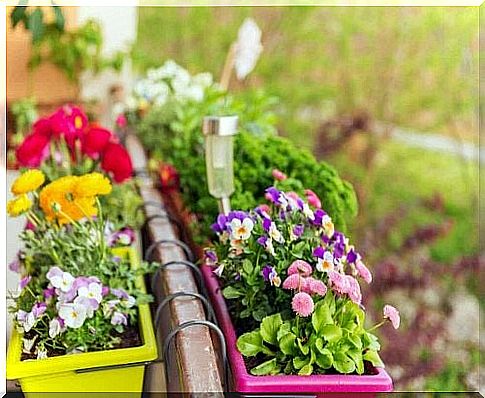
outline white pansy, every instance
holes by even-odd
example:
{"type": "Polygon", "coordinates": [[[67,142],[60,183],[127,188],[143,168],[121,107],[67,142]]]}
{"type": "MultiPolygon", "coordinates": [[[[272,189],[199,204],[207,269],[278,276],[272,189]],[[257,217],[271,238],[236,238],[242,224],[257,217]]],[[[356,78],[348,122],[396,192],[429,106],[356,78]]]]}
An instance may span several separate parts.
{"type": "Polygon", "coordinates": [[[268,239],[266,243],[265,250],[273,256],[275,256],[275,250],[271,239],[268,239]]]}
{"type": "Polygon", "coordinates": [[[57,274],[51,277],[50,280],[51,284],[56,288],[60,289],[63,292],[67,292],[70,290],[75,279],[70,273],[66,272],[62,272],[62,274],[57,274]]]}
{"type": "Polygon", "coordinates": [[[51,320],[49,324],[49,336],[52,338],[56,337],[58,335],[62,332],[63,329],[60,322],[57,318],[55,318],[51,320]]]}
{"type": "Polygon", "coordinates": [[[231,235],[232,239],[239,240],[247,240],[251,235],[254,225],[253,221],[248,217],[247,217],[242,221],[236,218],[233,219],[230,224],[231,230],[231,235]]]}
{"type": "Polygon", "coordinates": [[[213,273],[217,275],[218,277],[222,277],[221,276],[224,270],[224,263],[220,264],[214,271],[213,269],[213,273]]]}
{"type": "Polygon", "coordinates": [[[48,355],[46,350],[38,350],[37,354],[37,358],[38,360],[40,359],[44,359],[48,358],[48,355]]]}
{"type": "Polygon", "coordinates": [[[312,211],[307,203],[304,203],[303,208],[303,213],[305,216],[306,217],[311,220],[314,220],[315,218],[314,212],[312,211]]]}
{"type": "Polygon", "coordinates": [[[277,228],[275,223],[273,221],[270,226],[269,232],[268,232],[270,237],[274,240],[279,243],[283,243],[284,242],[284,238],[281,233],[277,228]]]}
{"type": "Polygon", "coordinates": [[[24,338],[22,339],[23,343],[23,352],[29,354],[31,353],[33,346],[38,336],[36,335],[33,337],[35,338],[29,339],[24,338]]]}
{"type": "Polygon", "coordinates": [[[238,32],[238,38],[235,47],[235,65],[236,75],[239,80],[243,79],[253,70],[262,51],[263,47],[261,43],[261,31],[255,21],[250,18],[246,18],[238,32]]]}
{"type": "Polygon", "coordinates": [[[34,312],[29,312],[27,315],[25,320],[23,324],[23,329],[24,327],[25,332],[29,332],[32,328],[34,325],[36,321],[36,319],[33,313],[34,312]]]}
{"type": "Polygon", "coordinates": [[[331,252],[325,251],[323,259],[319,258],[317,263],[316,268],[318,271],[327,273],[332,270],[334,270],[334,258],[331,252]]]}
{"type": "Polygon", "coordinates": [[[88,298],[84,296],[79,296],[74,300],[73,304],[84,307],[85,309],[86,317],[91,319],[94,314],[94,309],[92,305],[91,299],[88,298]]]}
{"type": "Polygon", "coordinates": [[[126,308],[130,308],[134,306],[136,304],[136,300],[134,296],[129,295],[127,299],[122,301],[122,303],[126,308]]]}
{"type": "Polygon", "coordinates": [[[65,322],[66,326],[73,328],[78,328],[82,326],[86,318],[87,314],[87,310],[85,306],[77,304],[62,304],[59,309],[59,315],[65,322]]]}
{"type": "Polygon", "coordinates": [[[331,219],[328,215],[325,215],[322,219],[322,225],[326,236],[331,237],[333,236],[334,232],[334,225],[331,219]]]}
{"type": "Polygon", "coordinates": [[[92,282],[87,286],[83,286],[78,289],[78,296],[83,297],[85,297],[89,299],[94,299],[99,303],[101,302],[102,298],[102,286],[100,283],[92,282]]]}

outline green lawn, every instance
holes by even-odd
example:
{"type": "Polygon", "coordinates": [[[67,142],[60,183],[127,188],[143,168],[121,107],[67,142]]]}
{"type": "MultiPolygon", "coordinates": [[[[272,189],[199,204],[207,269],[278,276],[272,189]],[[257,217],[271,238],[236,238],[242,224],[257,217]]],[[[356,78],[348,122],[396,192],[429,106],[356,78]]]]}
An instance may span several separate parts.
{"type": "Polygon", "coordinates": [[[370,172],[349,159],[345,152],[335,155],[329,159],[346,178],[355,183],[365,187],[367,200],[361,203],[359,218],[354,227],[356,235],[362,235],[369,225],[374,225],[384,216],[397,211],[402,204],[410,207],[408,215],[396,230],[391,239],[391,246],[399,247],[403,239],[417,227],[430,223],[440,223],[447,219],[452,220],[453,224],[451,231],[447,236],[436,241],[431,247],[432,258],[438,261],[450,262],[462,256],[477,253],[478,248],[478,165],[474,162],[466,162],[454,156],[410,147],[400,143],[390,141],[382,143],[376,161],[375,169],[370,172]],[[442,213],[433,212],[415,203],[422,198],[430,198],[434,193],[439,193],[443,196],[444,209],[442,213]]]}

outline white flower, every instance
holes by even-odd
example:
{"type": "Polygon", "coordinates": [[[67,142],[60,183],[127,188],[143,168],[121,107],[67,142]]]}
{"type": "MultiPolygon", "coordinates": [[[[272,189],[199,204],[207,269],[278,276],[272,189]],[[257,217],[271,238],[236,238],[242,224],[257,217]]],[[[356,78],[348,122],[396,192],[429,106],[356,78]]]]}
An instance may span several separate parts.
{"type": "Polygon", "coordinates": [[[85,306],[77,304],[61,304],[59,311],[59,315],[65,322],[66,326],[73,328],[78,328],[82,326],[86,318],[87,314],[87,310],[85,306]]]}
{"type": "Polygon", "coordinates": [[[47,351],[45,350],[38,350],[37,355],[37,359],[44,359],[48,358],[47,351]]]}
{"type": "Polygon", "coordinates": [[[268,239],[266,243],[265,250],[273,256],[275,256],[275,250],[271,239],[268,239]]]}
{"type": "Polygon", "coordinates": [[[86,311],[86,316],[87,318],[91,318],[94,314],[95,307],[94,309],[93,305],[93,300],[95,305],[97,305],[97,303],[94,299],[90,299],[84,296],[77,296],[73,303],[76,305],[84,307],[86,311]]]}
{"type": "Polygon", "coordinates": [[[25,320],[23,324],[23,329],[24,327],[25,332],[29,332],[32,328],[34,325],[36,321],[35,314],[34,316],[33,312],[29,312],[27,315],[25,320]]]}
{"type": "Polygon", "coordinates": [[[122,301],[122,303],[126,308],[130,308],[134,306],[136,304],[136,300],[134,296],[129,295],[127,299],[122,301]]]}
{"type": "Polygon", "coordinates": [[[319,258],[316,267],[317,271],[324,272],[328,273],[330,271],[334,270],[334,258],[331,252],[326,251],[324,254],[324,258],[322,259],[319,258]]]}
{"type": "Polygon", "coordinates": [[[38,336],[36,335],[31,339],[27,339],[23,338],[23,352],[29,354],[31,353],[33,346],[38,336]]]}
{"type": "Polygon", "coordinates": [[[224,270],[224,263],[223,263],[218,266],[220,267],[218,267],[214,270],[213,271],[214,275],[215,273],[218,277],[222,277],[221,276],[224,270]]]}
{"type": "Polygon", "coordinates": [[[78,296],[96,300],[99,304],[102,300],[102,285],[98,283],[94,282],[91,282],[87,287],[83,286],[78,289],[78,296]]]}
{"type": "Polygon", "coordinates": [[[63,328],[60,321],[56,318],[55,318],[51,320],[49,324],[49,335],[52,339],[53,338],[60,334],[63,330],[63,328]]]}
{"type": "Polygon", "coordinates": [[[60,268],[56,267],[52,267],[47,274],[47,278],[55,288],[59,288],[63,292],[68,292],[71,288],[72,284],[75,279],[71,274],[67,272],[63,272],[60,268]]]}
{"type": "Polygon", "coordinates": [[[261,43],[261,31],[255,21],[250,18],[246,18],[238,32],[238,39],[235,46],[235,65],[236,75],[239,80],[243,79],[253,70],[262,51],[263,47],[261,43]]]}
{"type": "Polygon", "coordinates": [[[311,220],[314,220],[315,218],[314,212],[312,211],[307,203],[304,203],[303,208],[303,213],[305,216],[306,217],[311,220]]]}
{"type": "Polygon", "coordinates": [[[269,232],[268,232],[270,237],[274,240],[279,243],[283,243],[284,242],[284,238],[281,233],[277,228],[274,222],[272,222],[270,226],[269,232]]]}
{"type": "Polygon", "coordinates": [[[207,73],[200,73],[194,76],[192,80],[193,84],[195,84],[203,88],[207,88],[211,86],[213,83],[213,78],[211,73],[205,72],[207,73]]]}
{"type": "Polygon", "coordinates": [[[322,225],[325,233],[327,237],[332,237],[334,233],[334,225],[331,219],[328,215],[325,215],[322,219],[322,225]]]}
{"type": "Polygon", "coordinates": [[[235,218],[230,222],[231,232],[232,238],[238,240],[244,240],[248,239],[251,235],[251,231],[253,230],[254,224],[250,218],[246,217],[242,222],[239,219],[235,218]]]}

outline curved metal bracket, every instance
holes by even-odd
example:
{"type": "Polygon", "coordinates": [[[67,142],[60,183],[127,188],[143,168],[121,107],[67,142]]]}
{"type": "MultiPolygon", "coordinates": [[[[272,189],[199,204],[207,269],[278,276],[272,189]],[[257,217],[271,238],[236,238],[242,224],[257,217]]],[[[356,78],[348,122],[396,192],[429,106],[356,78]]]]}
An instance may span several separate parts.
{"type": "Polygon", "coordinates": [[[149,171],[145,168],[138,168],[133,170],[133,175],[137,177],[150,177],[150,175],[149,171]]]}
{"type": "Polygon", "coordinates": [[[154,318],[154,323],[159,331],[158,325],[160,321],[161,313],[165,306],[169,303],[174,299],[180,297],[190,297],[199,299],[203,304],[205,308],[206,312],[206,316],[212,323],[216,324],[216,320],[215,313],[212,307],[207,298],[200,294],[195,292],[177,292],[167,296],[161,301],[157,307],[154,318]]]}
{"type": "Polygon", "coordinates": [[[145,260],[152,261],[152,256],[154,251],[157,246],[164,244],[171,244],[180,247],[184,252],[186,256],[190,262],[195,262],[195,257],[190,248],[183,242],[177,239],[160,239],[150,244],[145,253],[145,260]]]}
{"type": "Polygon", "coordinates": [[[160,265],[155,273],[152,277],[151,282],[151,292],[155,291],[156,286],[155,286],[157,278],[159,277],[160,271],[172,265],[183,265],[190,268],[191,270],[195,272],[196,280],[199,289],[206,297],[205,291],[205,287],[203,283],[202,274],[200,269],[193,263],[186,260],[176,260],[174,261],[170,261],[166,263],[160,264],[160,265]]]}
{"type": "Polygon", "coordinates": [[[163,203],[156,201],[145,201],[139,205],[138,206],[135,211],[136,213],[141,210],[144,210],[144,208],[150,206],[159,208],[162,211],[166,212],[163,203]]]}
{"type": "Polygon", "coordinates": [[[227,353],[226,342],[223,334],[220,328],[213,323],[205,320],[192,320],[183,323],[177,326],[174,330],[169,333],[165,339],[162,352],[163,356],[165,360],[165,372],[166,380],[169,381],[169,370],[170,364],[169,357],[166,356],[166,354],[174,337],[180,331],[189,327],[196,326],[206,326],[213,330],[217,334],[219,341],[221,349],[221,354],[223,365],[223,391],[226,391],[228,387],[227,383],[228,381],[228,372],[227,353]]]}

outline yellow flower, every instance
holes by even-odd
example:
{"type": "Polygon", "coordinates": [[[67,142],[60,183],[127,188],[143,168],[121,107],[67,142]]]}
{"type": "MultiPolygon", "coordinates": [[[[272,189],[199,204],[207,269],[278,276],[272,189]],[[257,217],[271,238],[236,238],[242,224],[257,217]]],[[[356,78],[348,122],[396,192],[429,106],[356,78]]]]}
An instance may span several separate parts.
{"type": "Polygon", "coordinates": [[[105,195],[110,193],[112,189],[109,179],[102,175],[101,173],[93,172],[94,173],[87,174],[80,177],[75,185],[74,192],[75,197],[85,197],[99,195],[105,195]]]}
{"type": "Polygon", "coordinates": [[[68,176],[60,178],[52,182],[43,188],[39,196],[39,201],[40,207],[50,222],[57,220],[61,224],[69,223],[73,221],[77,221],[85,217],[90,218],[97,215],[96,195],[101,194],[106,194],[111,192],[111,184],[107,178],[98,173],[92,173],[81,177],[73,176],[68,176]]]}
{"type": "Polygon", "coordinates": [[[32,206],[32,202],[25,193],[16,198],[11,200],[7,203],[7,210],[8,214],[12,217],[16,217],[28,211],[32,206]]]}
{"type": "Polygon", "coordinates": [[[15,195],[21,195],[35,190],[41,186],[45,182],[45,177],[41,170],[33,169],[25,172],[16,179],[13,184],[11,188],[11,192],[15,195]]]}

